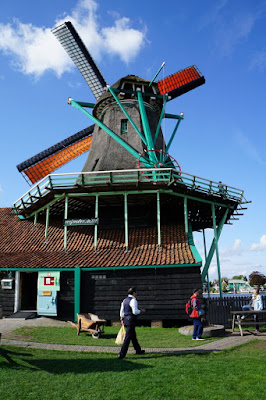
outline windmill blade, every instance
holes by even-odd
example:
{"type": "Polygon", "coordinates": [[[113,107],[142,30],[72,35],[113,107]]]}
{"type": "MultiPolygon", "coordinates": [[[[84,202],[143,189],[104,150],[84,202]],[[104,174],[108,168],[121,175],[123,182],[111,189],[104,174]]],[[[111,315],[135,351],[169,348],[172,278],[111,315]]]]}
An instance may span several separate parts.
{"type": "Polygon", "coordinates": [[[205,83],[205,79],[204,77],[195,65],[184,69],[165,78],[157,82],[160,94],[168,94],[173,99],[205,83]]]}
{"type": "Polygon", "coordinates": [[[52,172],[90,149],[93,134],[94,124],[60,142],[50,147],[25,161],[17,165],[18,171],[22,173],[25,178],[28,182],[35,183],[52,172]]]}
{"type": "Polygon", "coordinates": [[[101,95],[102,95],[107,84],[101,73],[72,24],[72,23],[68,21],[57,27],[52,30],[52,32],[56,37],[64,48],[74,63],[81,73],[91,90],[97,101],[101,95]]]}

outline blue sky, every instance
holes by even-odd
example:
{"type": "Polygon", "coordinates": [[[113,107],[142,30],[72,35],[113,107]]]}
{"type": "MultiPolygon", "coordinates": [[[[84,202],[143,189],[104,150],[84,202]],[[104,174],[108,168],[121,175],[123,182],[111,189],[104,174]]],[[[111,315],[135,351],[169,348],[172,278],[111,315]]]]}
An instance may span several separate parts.
{"type": "MultiPolygon", "coordinates": [[[[0,126],[1,137],[0,158],[0,207],[8,207],[30,188],[17,170],[16,165],[46,148],[88,126],[90,122],[86,117],[66,103],[69,96],[77,100],[94,102],[94,98],[82,77],[49,31],[64,20],[72,20],[108,83],[112,84],[122,76],[134,74],[150,80],[165,60],[165,76],[195,63],[206,78],[206,84],[168,103],[167,113],[177,113],[184,112],[185,118],[181,125],[170,152],[178,161],[183,171],[216,181],[222,180],[226,184],[245,190],[245,198],[252,201],[244,215],[231,226],[225,226],[219,242],[222,275],[230,277],[236,274],[248,274],[256,269],[266,274],[266,226],[265,203],[266,162],[265,147],[266,33],[266,1],[237,0],[175,1],[166,0],[163,4],[149,0],[129,2],[122,0],[44,1],[29,0],[25,1],[0,2],[0,91],[2,96],[0,126]]],[[[59,172],[76,172],[81,171],[86,155],[63,167],[59,172]]],[[[164,133],[167,138],[173,129],[168,119],[163,125],[164,133]]],[[[203,255],[202,234],[195,234],[198,250],[203,255]]],[[[215,260],[209,273],[212,279],[218,277],[215,260]]],[[[206,234],[208,246],[213,235],[211,231],[206,234]]]]}

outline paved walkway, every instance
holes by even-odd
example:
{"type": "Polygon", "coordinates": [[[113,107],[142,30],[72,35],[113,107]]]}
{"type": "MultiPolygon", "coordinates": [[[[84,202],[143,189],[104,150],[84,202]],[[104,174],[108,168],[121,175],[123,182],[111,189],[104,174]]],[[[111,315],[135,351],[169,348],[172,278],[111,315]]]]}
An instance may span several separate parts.
{"type": "MultiPolygon", "coordinates": [[[[95,346],[64,345],[39,343],[5,338],[5,334],[8,337],[8,333],[20,327],[29,326],[70,326],[67,322],[55,320],[48,318],[43,317],[39,318],[26,320],[18,319],[0,319],[0,331],[2,334],[1,344],[5,345],[21,347],[68,351],[85,352],[100,352],[119,353],[119,347],[95,346]]],[[[255,335],[251,334],[247,332],[242,338],[238,332],[237,333],[231,334],[224,338],[210,343],[203,344],[197,347],[179,348],[146,348],[146,353],[152,354],[153,353],[169,353],[173,354],[180,353],[178,354],[216,352],[242,344],[249,342],[255,338],[257,339],[266,340],[266,334],[265,332],[255,335]]],[[[134,353],[134,349],[130,348],[128,353],[134,353]]]]}

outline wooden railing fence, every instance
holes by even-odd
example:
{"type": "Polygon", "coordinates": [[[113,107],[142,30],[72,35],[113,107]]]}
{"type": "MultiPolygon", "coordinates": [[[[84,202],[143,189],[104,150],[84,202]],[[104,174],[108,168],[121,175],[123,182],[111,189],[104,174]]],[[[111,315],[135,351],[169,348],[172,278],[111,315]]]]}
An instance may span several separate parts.
{"type": "MultiPolygon", "coordinates": [[[[242,310],[242,307],[249,304],[251,299],[252,295],[248,296],[237,296],[231,297],[215,298],[205,299],[206,307],[207,305],[206,316],[207,322],[210,324],[215,324],[224,325],[226,329],[231,327],[231,323],[232,317],[230,311],[238,310],[242,310]]],[[[262,295],[263,304],[263,308],[266,309],[266,295],[262,295]]]]}

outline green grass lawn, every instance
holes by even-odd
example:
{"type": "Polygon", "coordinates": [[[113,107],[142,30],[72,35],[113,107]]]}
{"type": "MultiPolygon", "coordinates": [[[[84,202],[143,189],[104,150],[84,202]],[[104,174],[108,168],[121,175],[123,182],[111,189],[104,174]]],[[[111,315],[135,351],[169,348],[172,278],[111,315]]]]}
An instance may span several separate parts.
{"type": "Polygon", "coordinates": [[[266,393],[265,356],[266,342],[261,340],[255,340],[245,345],[240,346],[217,353],[191,354],[147,354],[143,356],[129,355],[123,360],[118,360],[114,354],[102,353],[68,352],[19,348],[4,346],[0,347],[0,400],[7,400],[49,400],[125,400],[137,399],[152,400],[176,399],[181,400],[235,400],[266,399],[266,393]]]}
{"type": "MultiPolygon", "coordinates": [[[[81,332],[79,336],[77,336],[77,330],[72,327],[24,327],[13,331],[11,335],[6,335],[5,337],[15,338],[25,340],[34,341],[42,343],[69,344],[74,345],[113,346],[117,346],[115,343],[116,336],[119,330],[119,327],[105,327],[105,333],[98,339],[93,339],[91,335],[86,332],[81,332]]],[[[184,336],[179,333],[177,328],[161,328],[137,327],[136,330],[138,339],[142,347],[194,347],[211,341],[218,340],[218,338],[210,338],[204,342],[196,341],[192,341],[190,336],[184,336]]]]}

